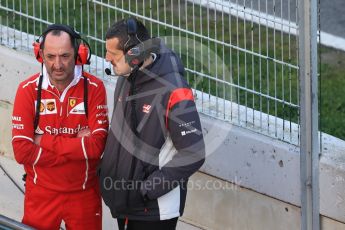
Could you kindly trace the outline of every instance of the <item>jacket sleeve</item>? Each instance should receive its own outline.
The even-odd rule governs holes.
[[[173,146],[176,150],[171,160],[149,175],[141,187],[141,194],[149,199],[155,199],[165,194],[184,181],[186,182],[191,175],[199,169],[204,162],[205,154],[205,148],[201,126],[199,116],[193,99],[192,90],[185,88],[173,91],[170,97],[167,113],[167,127]],[[164,154],[161,150],[160,154]],[[172,151],[170,148],[170,154]]]
[[[105,143],[108,131],[109,122],[108,119],[108,112],[106,98],[106,93],[105,88],[102,82],[99,82],[97,88],[90,90],[88,96],[89,100],[88,107],[88,125],[91,132],[90,136],[81,138],[77,137],[72,138],[57,135],[43,134],[40,144],[42,148],[49,148],[53,151],[64,157],[71,160],[94,159],[100,159],[101,155],[104,151]],[[96,86],[89,85],[90,88]]]
[[[12,145],[16,161],[21,164],[34,165],[48,167],[65,162],[66,159],[64,157],[60,157],[52,151],[47,150],[50,148],[43,148],[39,146],[34,143],[34,127],[35,105],[35,98],[34,94],[37,91],[31,92],[29,86],[23,87],[23,84],[20,84],[17,90],[14,105],[12,116]]]

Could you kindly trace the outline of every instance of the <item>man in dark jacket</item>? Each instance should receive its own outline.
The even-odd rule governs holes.
[[[100,179],[102,195],[106,204],[110,209],[113,217],[118,219],[119,229],[175,229],[178,218],[183,214],[186,197],[188,178],[201,167],[204,161],[205,149],[200,121],[195,104],[192,91],[183,77],[184,71],[181,61],[176,54],[167,48],[159,38],[151,38],[145,26],[133,18],[114,23],[108,30],[106,36],[106,60],[110,62],[116,75],[120,76],[117,81],[114,98],[114,107],[110,129],[100,169]]]

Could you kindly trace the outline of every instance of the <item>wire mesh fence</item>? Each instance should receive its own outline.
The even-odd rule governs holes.
[[[20,50],[31,51],[33,42],[50,23],[62,23],[71,25],[85,37],[91,45],[94,56],[89,71],[109,81],[103,73],[103,69],[110,66],[102,59],[105,55],[104,38],[106,30],[114,21],[132,16],[142,20],[149,29],[152,35],[160,37],[175,51],[179,54],[186,68],[185,76],[194,90],[200,112],[256,131],[295,144],[299,144],[299,106],[297,1],[293,0],[175,0],[11,0],[0,0],[0,22],[1,44]]]

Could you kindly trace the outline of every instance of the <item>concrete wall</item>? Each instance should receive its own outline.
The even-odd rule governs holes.
[[[220,230],[228,229],[229,230],[296,230],[300,229],[300,208],[294,205],[289,204],[273,198],[239,186],[236,186],[228,182],[203,173],[198,173],[192,176],[193,182],[199,184],[198,189],[193,189],[189,190],[184,218],[185,221],[192,223],[205,229]],[[345,230],[345,224],[323,216],[321,218],[321,230]],[[212,189],[208,189],[207,184],[216,186]]]
[[[295,146],[212,118],[201,114],[202,123],[206,140],[208,156],[205,165],[201,168],[202,173],[198,173],[193,176],[191,182],[192,187],[189,193],[184,220],[207,229],[300,229],[300,194],[299,161],[299,148]],[[323,135],[323,150],[320,162],[320,211],[323,216],[322,221],[323,229],[345,229],[345,142],[328,135]],[[18,83],[29,75],[39,71],[40,66],[31,55],[25,54],[0,46],[0,111],[0,153],[12,156],[12,150],[10,142],[10,118],[12,110],[12,105]],[[106,83],[110,110],[112,107],[113,83]],[[212,187],[206,186],[211,184],[216,186]]]
[[[202,115],[203,126],[205,130],[216,129],[218,134],[217,138],[224,139],[214,154],[209,155],[206,162],[202,168],[203,172],[217,177],[227,181],[234,182],[244,187],[294,205],[300,206],[300,179],[299,148],[293,145],[238,127],[226,123],[216,124],[218,122],[214,119]],[[321,214],[345,223],[345,142],[323,133],[323,148],[320,160],[320,210]]]

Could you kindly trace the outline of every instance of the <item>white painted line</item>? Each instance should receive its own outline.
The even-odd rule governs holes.
[[[327,47],[331,47],[340,50],[345,51],[345,38],[344,38],[334,35],[328,33],[323,31],[321,31],[321,44],[327,46]]]

